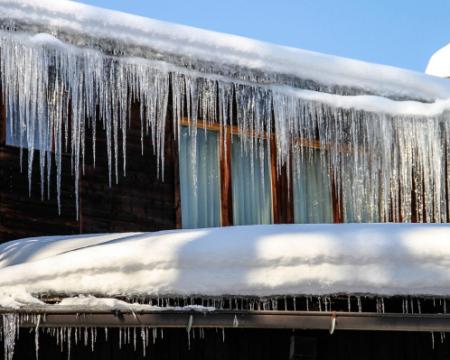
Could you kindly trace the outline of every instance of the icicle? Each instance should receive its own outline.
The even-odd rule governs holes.
[[[142,344],[142,350],[143,356],[145,359],[146,355],[146,349],[147,345],[146,340],[145,331],[143,327],[141,327],[141,331],[140,333]]]
[[[358,312],[362,312],[362,305],[361,298],[359,295],[357,298],[358,310]]]
[[[84,346],[87,347],[88,345],[88,335],[89,337],[88,328],[86,327],[84,327]]]
[[[94,328],[91,328],[91,351],[94,352],[95,339],[94,332]]]
[[[190,315],[189,318],[186,330],[187,330],[188,340],[188,347],[190,350],[190,343],[191,331],[193,323],[193,315]]]
[[[431,332],[432,349],[434,350],[435,348],[435,343],[434,332]]]
[[[41,319],[41,315],[39,314],[38,313],[35,329],[35,348],[36,360],[40,359],[39,358],[39,353],[38,355],[39,349],[39,328]]]
[[[67,359],[70,360],[71,354],[71,336],[72,328],[68,327],[70,328],[67,328]]]
[[[15,344],[16,339],[18,330],[18,321],[19,319],[17,314],[2,314],[2,322],[3,326],[2,329],[4,349],[4,360],[11,360],[13,359]]]
[[[64,352],[64,336],[65,330],[62,326],[61,328],[57,329],[57,343],[59,343],[61,353]]]
[[[225,342],[225,328],[222,328],[222,340],[224,344]]]
[[[236,314],[234,317],[233,323],[233,327],[236,328],[239,326],[239,322]]]

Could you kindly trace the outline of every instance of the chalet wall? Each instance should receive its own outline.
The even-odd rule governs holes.
[[[80,203],[80,231],[84,233],[164,230],[176,228],[175,197],[175,161],[172,131],[168,126],[166,137],[164,173],[164,180],[157,176],[157,158],[153,153],[149,137],[144,138],[144,157],[141,151],[141,139],[139,109],[135,103],[131,111],[131,126],[127,131],[127,173],[125,178],[123,174],[121,160],[119,167],[119,183],[115,184],[113,171],[113,184],[109,188],[105,132],[97,128],[97,156],[95,169],[92,160],[91,142],[87,147],[86,172],[81,180]]]
[[[0,240],[2,241],[31,236],[79,233],[79,225],[75,219],[75,206],[73,188],[73,182],[71,178],[69,159],[65,158],[62,177],[61,198],[62,205],[61,216],[58,216],[56,197],[54,193],[56,186],[56,179],[51,179],[51,187],[53,194],[50,200],[41,201],[40,190],[40,184],[38,162],[34,163],[31,198],[28,194],[28,179],[26,173],[27,152],[24,151],[24,173],[20,173],[20,158],[19,149],[8,147],[0,147]]]
[[[175,191],[175,160],[171,130],[167,129],[165,173],[164,182],[156,176],[157,158],[153,155],[149,139],[145,139],[146,144],[144,156],[141,156],[140,123],[137,106],[133,106],[131,113],[131,126],[128,131],[127,152],[127,177],[119,176],[119,184],[114,183],[109,189],[106,151],[104,131],[97,128],[97,145],[96,168],[93,167],[91,145],[87,146],[85,174],[80,181],[80,221],[76,220],[74,189],[74,179],[71,173],[70,156],[65,156],[63,160],[62,173],[61,215],[58,215],[56,196],[56,176],[51,177],[51,199],[41,201],[38,157],[34,162],[31,198],[28,194],[27,162],[27,150],[23,154],[24,173],[20,173],[20,151],[16,148],[4,146],[4,136],[0,136],[0,242],[25,237],[46,235],[109,232],[150,231],[176,228]],[[0,134],[4,134],[6,120],[3,112],[0,123]],[[52,169],[53,175],[56,170]]]

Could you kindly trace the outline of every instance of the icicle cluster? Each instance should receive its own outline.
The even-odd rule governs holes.
[[[210,123],[219,123],[222,133],[227,125],[235,125],[245,141],[241,151],[264,155],[263,140],[276,142],[276,156],[279,172],[284,163],[297,163],[312,143],[320,147],[321,160],[329,169],[340,199],[344,220],[350,222],[396,221],[445,222],[450,220],[449,198],[450,188],[450,116],[448,112],[433,117],[399,116],[340,108],[299,97],[279,86],[253,84],[188,70],[163,62],[105,55],[96,50],[74,47],[55,42],[36,42],[31,35],[3,32],[0,36],[0,50],[2,91],[7,108],[10,136],[18,140],[22,148],[28,148],[28,174],[30,185],[35,154],[34,148],[39,150],[41,194],[50,193],[51,162],[55,162],[58,203],[60,207],[62,155],[70,153],[74,176],[77,207],[80,177],[84,170],[86,141],[92,139],[94,165],[96,153],[96,131],[100,126],[106,133],[106,144],[110,183],[118,181],[120,172],[126,173],[126,143],[130,104],[136,100],[140,105],[142,147],[146,134],[150,135],[153,148],[159,160],[158,171],[163,169],[167,118],[171,108],[174,135],[177,139],[183,117],[189,118],[194,136],[198,119]]]
[[[207,316],[208,312],[202,313],[199,306],[213,306],[216,311],[235,312],[226,327],[232,329],[241,328],[240,321],[242,314],[273,311],[278,312],[282,311],[317,312],[333,313],[338,312],[364,312],[384,314],[447,314],[447,302],[450,298],[419,297],[409,296],[382,297],[366,295],[355,295],[332,294],[319,296],[315,295],[277,296],[260,298],[256,297],[205,297],[155,298],[151,299],[139,298],[133,298],[133,302],[139,301],[159,306],[159,311],[175,311],[179,313],[185,311],[188,315],[185,326],[186,332],[186,346],[190,349],[193,340],[202,340],[211,335],[218,337],[225,343],[225,328],[217,329],[203,328],[196,323],[195,318]],[[23,326],[30,329],[30,334],[34,334],[34,339],[36,358],[39,359],[39,342],[41,337],[50,336],[54,338],[61,352],[65,352],[69,360],[73,346],[84,346],[94,352],[97,341],[116,342],[119,349],[127,348],[141,353],[143,357],[150,356],[150,348],[158,340],[164,340],[164,329],[153,327],[144,323],[135,326],[107,327],[101,328],[82,323],[86,309],[80,309],[79,325],[58,326],[46,324],[47,318],[47,313],[5,313],[0,316],[0,347],[3,342],[4,360],[12,360],[16,343],[19,338],[19,329]],[[138,319],[142,311],[132,312],[134,318]],[[445,333],[440,333],[441,344],[445,339]],[[52,312],[52,305],[49,305],[48,312]],[[117,311],[116,315],[121,317],[121,312]],[[151,312],[158,311],[154,308]]]
[[[19,316],[16,314],[2,314],[2,330],[0,335],[3,335],[4,355],[4,360],[12,360],[13,358],[16,339],[19,334]]]

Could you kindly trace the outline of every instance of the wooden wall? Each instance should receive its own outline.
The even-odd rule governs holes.
[[[223,341],[221,329],[205,330],[205,339],[199,339],[198,331],[195,339],[191,338],[191,345],[189,350],[186,329],[164,329],[164,339],[159,338],[147,348],[146,359],[161,360],[276,360],[288,360],[292,336],[296,337],[295,351],[297,360],[400,360],[439,360],[448,359],[450,354],[450,340],[445,338],[441,344],[441,337],[439,333],[434,334],[434,350],[431,333],[381,332],[349,332],[339,331],[330,336],[328,332],[308,331],[230,329],[225,330],[225,341]],[[137,351],[133,351],[133,341],[119,349],[118,330],[109,330],[109,342],[104,342],[104,329],[98,329],[97,342],[92,353],[89,339],[88,346],[74,344],[74,335],[72,335],[71,356],[72,360],[83,359],[144,359],[141,352],[142,346],[138,331],[137,344]],[[56,339],[40,333],[39,359],[68,359],[67,344],[61,352]],[[34,331],[21,330],[20,339],[16,346],[14,360],[25,359],[35,359]],[[2,357],[3,345],[0,349],[0,357]]]
[[[56,178],[52,176],[50,200],[41,201],[38,161],[34,161],[31,198],[28,194],[27,161],[27,151],[24,151],[23,173],[20,172],[20,149],[4,145],[6,121],[3,109],[0,124],[0,242],[25,237],[46,235],[109,232],[148,231],[176,228],[175,182],[176,172],[174,149],[170,126],[167,130],[165,173],[164,181],[157,177],[156,157],[153,153],[149,138],[144,139],[146,143],[144,156],[141,156],[140,125],[138,109],[135,103],[131,112],[131,126],[128,130],[127,151],[127,177],[119,176],[119,184],[114,183],[110,189],[108,180],[106,142],[104,130],[97,128],[97,145],[96,168],[93,167],[91,143],[87,138],[86,174],[80,180],[80,221],[76,220],[74,185],[74,179],[71,174],[70,158],[67,153],[63,158],[62,192],[61,196],[62,206],[61,215],[58,215],[56,199]]]

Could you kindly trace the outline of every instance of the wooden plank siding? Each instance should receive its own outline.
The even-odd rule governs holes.
[[[143,140],[146,142],[144,156],[141,155],[139,107],[135,103],[131,111],[131,126],[127,132],[127,177],[120,175],[118,184],[113,183],[110,189],[108,182],[107,157],[105,133],[101,128],[97,128],[96,167],[93,167],[91,138],[86,138],[86,156],[85,173],[80,180],[80,221],[76,220],[74,185],[74,178],[71,174],[70,155],[63,155],[61,199],[62,206],[61,215],[58,215],[56,197],[56,180],[54,175],[51,179],[52,199],[41,201],[40,195],[39,162],[35,159],[33,168],[32,195],[28,197],[27,160],[27,149],[23,153],[23,165],[24,173],[20,173],[20,152],[18,148],[4,145],[4,140],[0,146],[0,242],[25,237],[34,236],[108,232],[151,231],[177,228],[175,196],[175,157],[172,130],[167,128],[165,152],[164,181],[157,177],[157,158],[154,154],[148,136]],[[3,111],[0,128],[3,134],[6,126],[6,118]],[[53,163],[52,174],[57,173]]]
[[[114,168],[112,174],[112,186],[109,188],[105,132],[99,126],[97,130],[96,165],[94,169],[92,154],[92,141],[87,141],[86,173],[81,178],[81,233],[137,231],[151,231],[173,229],[177,227],[175,196],[175,158],[172,129],[168,126],[166,133],[164,172],[164,180],[157,176],[157,157],[153,152],[149,137],[144,137],[144,156],[141,151],[141,140],[139,106],[134,104],[131,110],[131,125],[127,130],[127,172],[124,178],[122,168],[122,154],[119,150],[119,183],[115,183]]]

